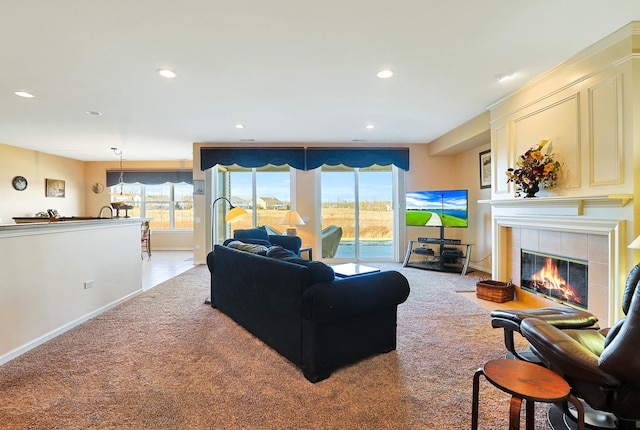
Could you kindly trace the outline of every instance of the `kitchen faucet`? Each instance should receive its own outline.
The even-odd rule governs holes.
[[[98,218],[102,218],[102,212],[105,208],[109,210],[110,217],[108,218],[113,218],[113,211],[111,206],[104,206],[100,209],[99,213]]]

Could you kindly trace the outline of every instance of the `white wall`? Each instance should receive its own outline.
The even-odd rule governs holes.
[[[40,226],[35,224],[25,225],[0,226],[0,332],[0,364],[66,330],[141,290],[142,274],[140,239],[140,223],[134,220],[81,221],[51,223]],[[93,280],[93,288],[85,289],[84,282]]]

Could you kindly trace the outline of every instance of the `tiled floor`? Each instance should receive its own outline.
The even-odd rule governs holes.
[[[154,250],[149,258],[145,253],[142,264],[142,286],[143,290],[147,290],[193,267],[193,251],[156,251]]]

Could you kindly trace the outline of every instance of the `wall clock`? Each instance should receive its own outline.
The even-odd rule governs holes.
[[[100,183],[97,182],[92,185],[92,190],[95,194],[99,194],[103,192],[104,190],[104,185]]]
[[[22,176],[15,176],[12,181],[13,188],[16,190],[21,191],[25,190],[27,188],[28,184],[27,179]]]

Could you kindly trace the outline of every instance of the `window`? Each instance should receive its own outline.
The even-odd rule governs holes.
[[[246,168],[235,165],[231,166],[217,166],[218,194],[212,198],[223,196],[231,200],[233,205],[244,208],[250,214],[233,224],[231,230],[250,228],[265,225],[281,232],[285,232],[285,226],[280,226],[279,222],[285,211],[291,207],[291,170],[287,165],[280,166],[268,165],[257,168]],[[214,209],[217,215],[217,241],[221,242],[233,235],[224,222],[224,215],[228,208],[228,204],[220,201]]]
[[[193,230],[193,185],[185,183],[167,183],[155,185],[147,185],[139,183],[133,184],[119,184],[111,187],[111,202],[123,202],[134,207],[126,211],[126,215],[134,217],[151,218],[150,227],[154,230]],[[121,208],[119,216],[126,216]]]

